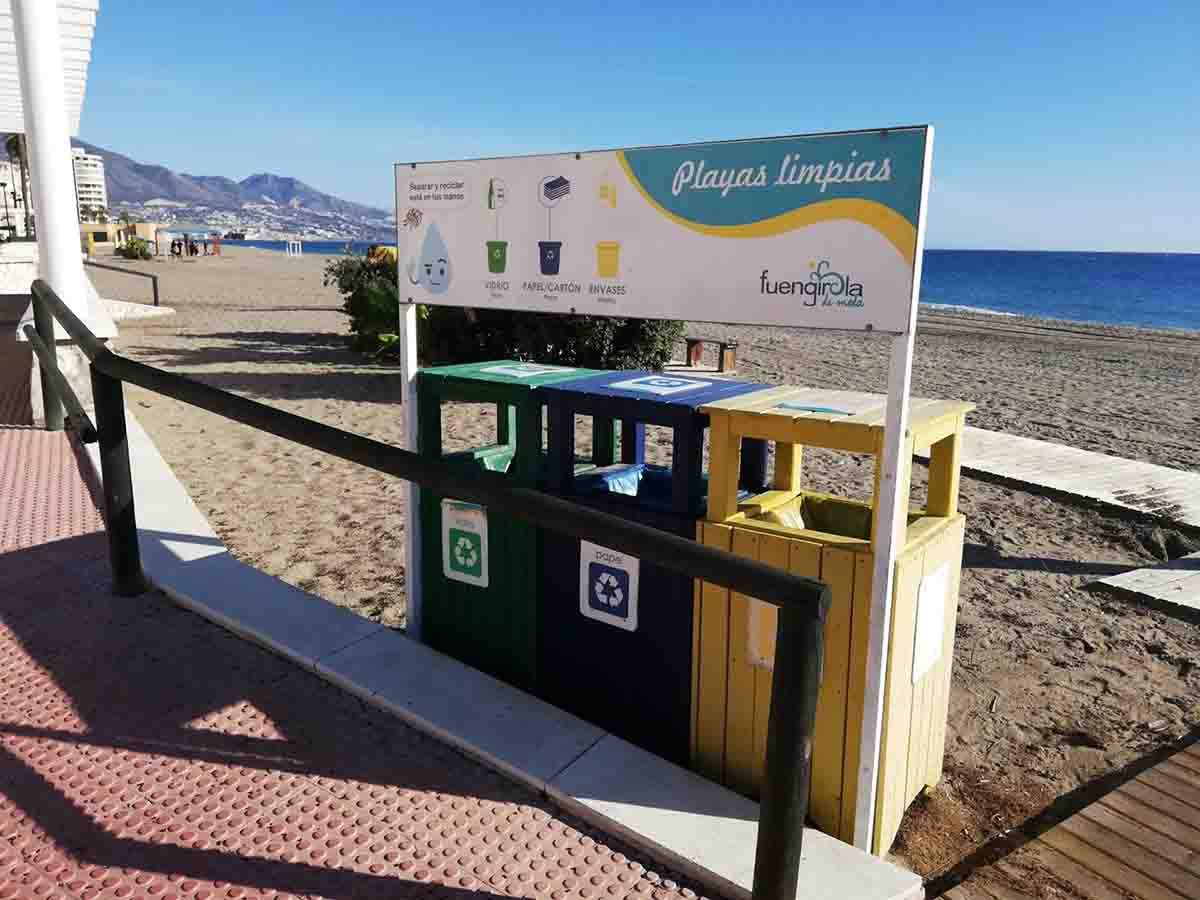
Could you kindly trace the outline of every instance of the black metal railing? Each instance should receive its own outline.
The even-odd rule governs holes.
[[[502,473],[469,471],[296,415],[118,355],[99,341],[43,280],[33,284],[34,303],[57,320],[90,360],[110,556],[116,593],[131,596],[146,589],[140,564],[122,385],[125,381],[320,451],[417,484],[438,493],[481,504],[539,526],[654,561],[655,565],[717,584],[779,607],[776,647],[753,887],[753,900],[795,900],[809,791],[812,736],[822,669],[824,621],[830,604],[830,589],[819,580],[798,576],[697,542],[529,489],[511,487]]]
[[[109,264],[101,263],[91,259],[84,259],[84,265],[92,267],[150,279],[152,283],[153,301],[154,307],[160,306],[159,295],[158,275],[154,273],[147,273],[124,267]]]

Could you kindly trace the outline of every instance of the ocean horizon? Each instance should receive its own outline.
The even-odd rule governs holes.
[[[1002,316],[1032,317],[1084,323],[1200,331],[1200,253],[927,249],[924,255],[920,303],[923,308]],[[319,255],[361,254],[376,241],[303,241],[304,252]],[[284,251],[286,241],[230,240],[229,245]]]

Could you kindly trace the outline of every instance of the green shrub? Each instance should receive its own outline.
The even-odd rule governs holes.
[[[124,244],[116,249],[117,255],[130,260],[150,260],[152,256],[149,242],[145,239],[138,237],[131,237]]]
[[[419,336],[423,364],[450,364],[506,358],[533,362],[613,369],[660,369],[671,357],[672,344],[682,339],[685,325],[678,321],[532,313],[439,306],[420,307]],[[346,256],[328,263],[325,270],[325,285],[335,285],[344,298],[343,310],[349,315],[353,346],[362,351],[392,353],[399,351],[395,335],[398,324],[397,262],[391,255],[369,253],[364,257]]]

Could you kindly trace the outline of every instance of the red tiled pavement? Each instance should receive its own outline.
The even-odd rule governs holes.
[[[694,897],[695,892],[608,836],[555,810],[548,802],[296,667],[176,607],[156,592],[131,600],[109,596],[105,535],[67,437],[0,426],[0,898],[196,898],[278,896],[367,897]]]

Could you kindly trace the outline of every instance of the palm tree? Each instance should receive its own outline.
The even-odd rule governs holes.
[[[102,224],[107,224],[109,217],[109,212],[107,208],[103,206],[97,206],[93,208],[93,213],[96,219],[96,221]]]
[[[94,221],[93,207],[88,204],[80,204],[79,209],[80,222],[85,222]]]

